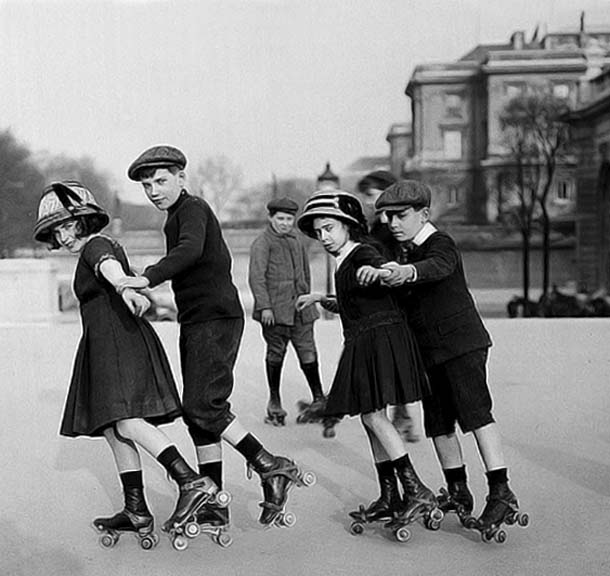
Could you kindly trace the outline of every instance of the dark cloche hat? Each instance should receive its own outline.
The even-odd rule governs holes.
[[[79,182],[74,180],[67,180],[59,182],[55,182],[46,187],[42,194],[38,209],[38,217],[34,229],[34,236],[37,241],[46,243],[55,249],[59,247],[53,233],[55,227],[65,221],[80,217],[86,218],[89,222],[91,232],[95,233],[103,229],[109,222],[109,217],[105,210],[98,205],[92,193],[83,185]]]
[[[267,206],[266,206],[269,213],[272,214],[279,212],[295,215],[299,208],[298,204],[293,200],[287,197],[283,197],[281,198],[275,198],[268,202]]]
[[[177,148],[167,145],[157,145],[146,150],[136,158],[129,167],[127,173],[129,178],[135,181],[139,181],[139,172],[145,168],[159,168],[171,166],[176,166],[181,170],[185,168],[187,160],[184,154]]]
[[[384,190],[397,181],[396,177],[391,172],[384,170],[378,170],[371,172],[362,178],[357,185],[359,192],[366,193],[370,188],[374,188],[378,190]]]
[[[376,212],[387,211],[401,211],[409,207],[413,207],[418,209],[431,206],[431,192],[428,186],[416,180],[400,180],[383,191],[375,203]]]
[[[329,217],[337,219],[360,227],[364,233],[367,231],[366,219],[363,212],[362,206],[358,198],[352,194],[338,189],[332,189],[315,192],[306,202],[302,212],[297,221],[297,225],[301,231],[312,238],[316,237],[313,227],[313,222],[315,218]]]

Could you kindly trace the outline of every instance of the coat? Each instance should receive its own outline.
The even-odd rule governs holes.
[[[306,248],[301,238],[293,231],[284,235],[279,234],[269,225],[255,240],[251,246],[248,279],[254,299],[253,319],[260,321],[262,310],[269,309],[273,311],[276,324],[294,326],[296,314],[295,303],[298,296],[309,293],[311,289],[310,266]],[[301,318],[304,323],[313,322],[320,316],[314,304],[301,311]]]
[[[407,320],[417,341],[426,367],[435,366],[474,350],[488,348],[492,344],[490,336],[483,323],[467,285],[461,256],[453,239],[444,232],[436,231],[419,246],[414,247],[408,258],[408,263],[414,265],[417,271],[417,281],[405,284],[399,288],[400,298],[407,315]]]

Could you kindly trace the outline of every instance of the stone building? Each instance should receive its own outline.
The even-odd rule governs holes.
[[[578,280],[585,290],[594,290],[601,288],[610,289],[610,67],[607,67],[597,75],[591,78],[587,84],[582,84],[584,99],[578,106],[568,114],[567,119],[571,125],[572,139],[577,156],[577,166],[575,172],[577,195],[577,222],[576,226],[577,244]]]
[[[413,143],[412,157],[405,157],[403,172],[407,177],[420,178],[434,187],[437,201],[433,209],[434,215],[449,223],[464,224],[488,224],[497,220],[502,205],[497,199],[507,196],[510,180],[507,175],[512,169],[500,123],[500,112],[507,101],[541,82],[555,95],[574,107],[581,101],[583,81],[603,62],[610,63],[610,25],[604,30],[585,30],[582,19],[580,30],[548,33],[539,39],[537,31],[528,42],[523,31],[514,32],[508,43],[479,45],[455,62],[419,65],[415,69],[406,88],[406,94],[411,98]],[[568,159],[558,166],[551,196],[551,215],[563,218],[574,209],[575,201],[574,163]]]

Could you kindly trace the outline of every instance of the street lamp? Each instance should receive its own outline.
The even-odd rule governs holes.
[[[317,191],[322,191],[338,189],[340,181],[338,176],[331,171],[330,162],[326,163],[325,171],[317,177]],[[333,264],[330,255],[326,252],[326,294],[328,295],[334,292],[333,281]],[[323,315],[325,319],[331,319],[334,314],[323,308]]]

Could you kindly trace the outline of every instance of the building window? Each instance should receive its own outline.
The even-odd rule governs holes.
[[[553,96],[557,98],[564,99],[568,99],[570,95],[570,88],[569,84],[565,83],[553,83]]]
[[[573,180],[567,179],[561,179],[556,182],[554,189],[555,194],[554,195],[556,203],[566,203],[573,202],[575,198],[575,188]]]
[[[460,117],[462,110],[462,98],[460,94],[453,93],[445,94],[445,105],[446,115],[452,117]]]
[[[444,157],[447,159],[462,159],[462,132],[458,130],[445,130],[443,133],[443,147]]]
[[[504,85],[505,93],[507,98],[510,99],[517,97],[525,93],[525,86],[526,86],[524,82],[509,82]]]
[[[461,203],[460,191],[457,186],[450,186],[448,189],[448,198],[447,205],[450,207],[455,207]]]

